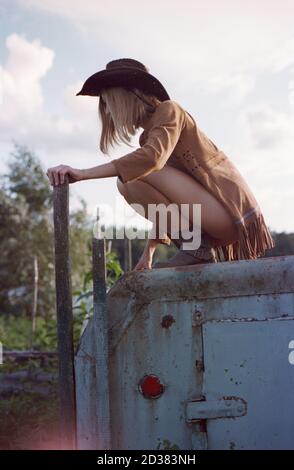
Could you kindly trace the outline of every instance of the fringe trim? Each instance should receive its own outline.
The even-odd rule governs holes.
[[[276,244],[266,224],[262,212],[257,215],[255,214],[250,218],[237,224],[238,232],[239,236],[237,241],[230,245],[214,247],[216,260],[219,262],[226,261],[232,261],[246,259],[255,259],[264,254],[265,250],[273,248]]]

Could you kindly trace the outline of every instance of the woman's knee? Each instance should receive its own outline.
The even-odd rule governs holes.
[[[123,182],[119,176],[118,176],[116,180],[117,187],[119,191],[122,195],[125,195],[127,190],[127,186],[125,182],[124,184]]]
[[[117,187],[119,191],[125,198],[130,197],[138,193],[138,192],[141,193],[142,191],[142,184],[139,180],[123,183],[121,179],[118,176],[117,181]]]

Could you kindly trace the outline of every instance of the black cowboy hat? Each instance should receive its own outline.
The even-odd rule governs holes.
[[[113,87],[122,87],[131,90],[137,88],[149,95],[153,95],[159,98],[161,101],[170,100],[169,96],[162,84],[154,76],[150,74],[146,66],[137,60],[126,58],[114,60],[106,64],[106,69],[99,71],[88,78],[83,85],[81,90],[76,95],[100,96],[101,89]]]

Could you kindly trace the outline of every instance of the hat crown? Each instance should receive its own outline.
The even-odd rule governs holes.
[[[121,59],[113,60],[106,64],[106,70],[114,69],[127,68],[138,69],[148,73],[149,71],[147,67],[142,63],[134,59],[127,58],[123,58]]]

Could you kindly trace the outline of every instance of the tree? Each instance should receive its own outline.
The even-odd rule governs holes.
[[[15,146],[8,163],[8,172],[1,176],[0,205],[0,245],[2,255],[0,261],[0,307],[2,313],[25,314],[30,316],[33,302],[34,260],[35,256],[38,261],[39,275],[38,305],[37,314],[49,318],[55,315],[54,239],[53,215],[52,211],[53,192],[48,179],[38,157],[26,147],[15,144]],[[79,288],[85,272],[89,270],[90,259],[86,255],[88,251],[91,234],[85,201],[81,201],[81,208],[70,213],[70,236],[73,279],[73,289]]]

